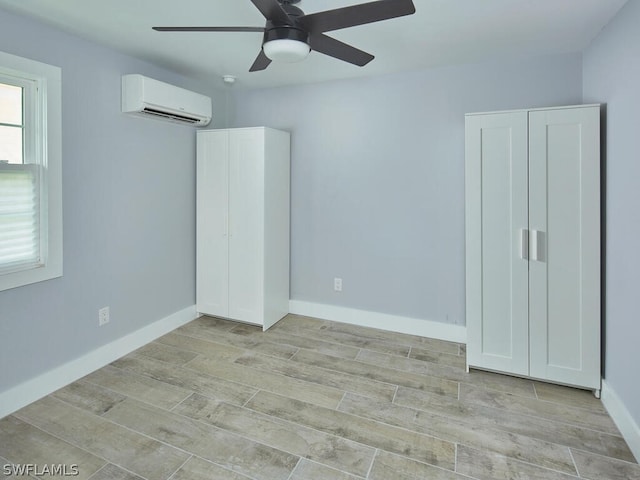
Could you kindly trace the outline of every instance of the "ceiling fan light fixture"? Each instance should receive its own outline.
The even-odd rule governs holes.
[[[264,53],[270,60],[285,63],[294,63],[304,60],[310,52],[310,48],[308,44],[299,40],[287,39],[275,39],[265,42],[263,45],[263,49]]]

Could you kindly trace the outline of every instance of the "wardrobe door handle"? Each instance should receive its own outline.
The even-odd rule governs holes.
[[[520,231],[521,249],[520,253],[521,259],[525,260],[529,260],[529,233],[528,229],[521,229]]]
[[[546,259],[546,233],[538,230],[532,230],[532,261],[544,262]]]
[[[229,218],[228,214],[225,214],[224,216],[223,235],[224,237],[228,236],[229,226]]]

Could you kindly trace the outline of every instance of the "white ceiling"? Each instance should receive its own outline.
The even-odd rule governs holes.
[[[237,76],[237,88],[256,88],[307,83],[343,78],[375,75],[500,58],[581,51],[628,0],[413,0],[417,10],[414,15],[333,32],[329,35],[377,56],[369,65],[360,68],[312,51],[305,61],[295,64],[272,64],[263,72],[248,72],[261,46],[262,35],[258,33],[162,33],[151,30],[151,26],[264,26],[264,19],[249,0],[0,0],[0,7],[36,18],[81,37],[100,43],[175,71],[209,82],[221,82],[222,74]],[[309,13],[362,3],[367,0],[303,0],[298,6]]]

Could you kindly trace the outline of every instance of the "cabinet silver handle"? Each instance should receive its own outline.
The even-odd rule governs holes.
[[[529,233],[528,229],[521,229],[520,231],[521,249],[520,253],[521,259],[525,260],[529,260]]]
[[[544,262],[546,259],[546,236],[545,232],[537,230],[532,230],[532,261]]]

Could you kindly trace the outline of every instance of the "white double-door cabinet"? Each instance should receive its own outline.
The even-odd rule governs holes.
[[[219,130],[201,130],[197,132],[197,231],[196,302],[199,313],[260,325],[266,330],[289,312],[289,257],[290,179],[290,133],[263,127]]]
[[[466,311],[468,337],[467,366],[498,371],[592,389],[599,395],[601,382],[600,361],[601,302],[600,163],[600,107],[596,105],[466,115],[465,185],[466,197]]]

